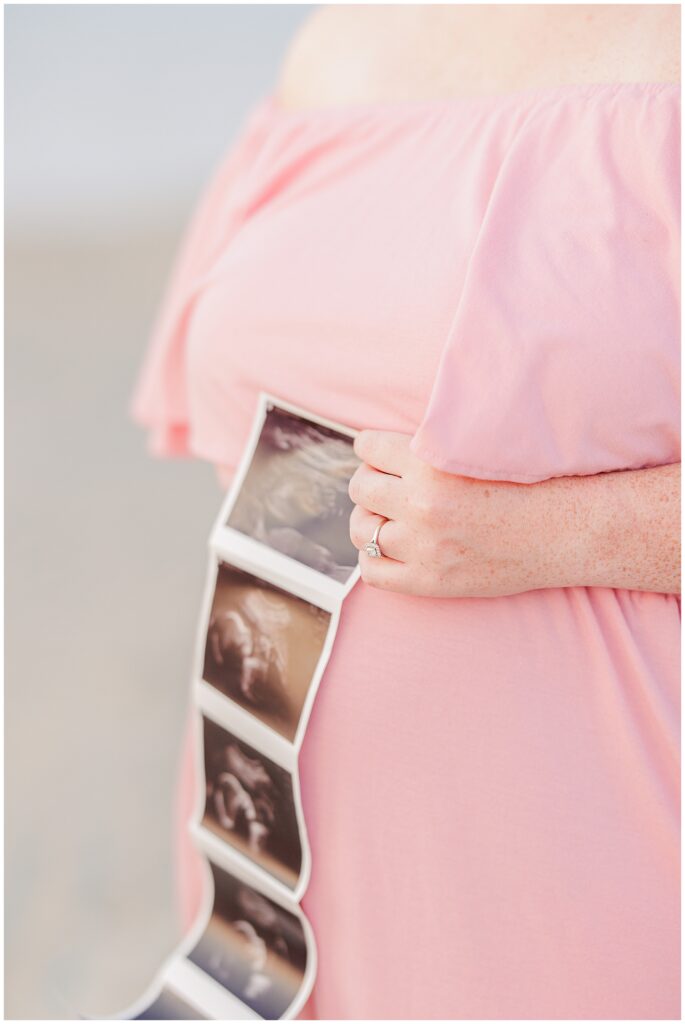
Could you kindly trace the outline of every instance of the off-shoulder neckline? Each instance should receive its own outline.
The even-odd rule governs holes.
[[[681,82],[636,81],[615,82],[565,83],[552,86],[530,87],[504,92],[440,97],[412,100],[382,100],[340,105],[295,107],[284,106],[275,92],[267,96],[260,105],[273,119],[285,122],[331,121],[338,122],[376,116],[401,116],[471,110],[488,110],[493,108],[559,101],[576,97],[596,98],[613,96],[617,93],[643,93],[649,96],[658,96],[664,93],[680,95]]]

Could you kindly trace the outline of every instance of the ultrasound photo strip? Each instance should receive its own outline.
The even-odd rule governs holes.
[[[349,481],[360,462],[353,450],[354,432],[262,392],[249,440],[210,537],[210,549],[217,558],[214,570],[210,566],[196,646],[195,676],[200,686],[210,686],[226,698],[225,710],[232,724],[260,733],[263,746],[285,749],[282,740],[299,750],[318,685],[332,648],[342,601],[359,577],[358,555],[348,532],[353,505],[348,493]]]
[[[201,781],[190,831],[205,860],[206,882],[204,904],[190,932],[137,1003],[117,1019],[277,1019],[297,1017],[310,994],[316,973],[316,947],[312,930],[299,905],[310,876],[311,858],[300,794],[298,755],[315,696],[333,645],[343,601],[359,577],[357,553],[349,537],[349,480],[359,463],[352,446],[356,432],[263,392],[243,456],[210,535],[208,571],[195,648],[192,710],[196,732],[196,777]]]

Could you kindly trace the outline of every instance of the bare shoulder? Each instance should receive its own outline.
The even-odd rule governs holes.
[[[382,57],[393,49],[393,33],[384,32],[383,10],[374,5],[343,5],[319,8],[309,16],[293,39],[284,59],[277,87],[278,100],[285,107],[296,108],[342,104],[367,97],[374,84],[370,80],[377,74]]]
[[[316,8],[296,35],[286,55],[276,91],[281,105],[290,108],[330,107],[376,100],[415,99],[554,85],[564,82],[622,81],[680,81],[680,4],[592,5],[401,5],[353,4]]]

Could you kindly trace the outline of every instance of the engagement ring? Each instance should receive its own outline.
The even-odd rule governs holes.
[[[378,540],[379,531],[387,520],[383,520],[375,529],[371,541],[365,545],[364,549],[369,556],[379,558],[384,556],[379,545]]]

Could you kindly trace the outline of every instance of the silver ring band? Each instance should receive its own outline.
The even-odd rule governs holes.
[[[379,558],[384,557],[378,542],[378,538],[381,527],[389,520],[384,519],[376,526],[371,540],[364,547],[365,552],[371,557]]]

